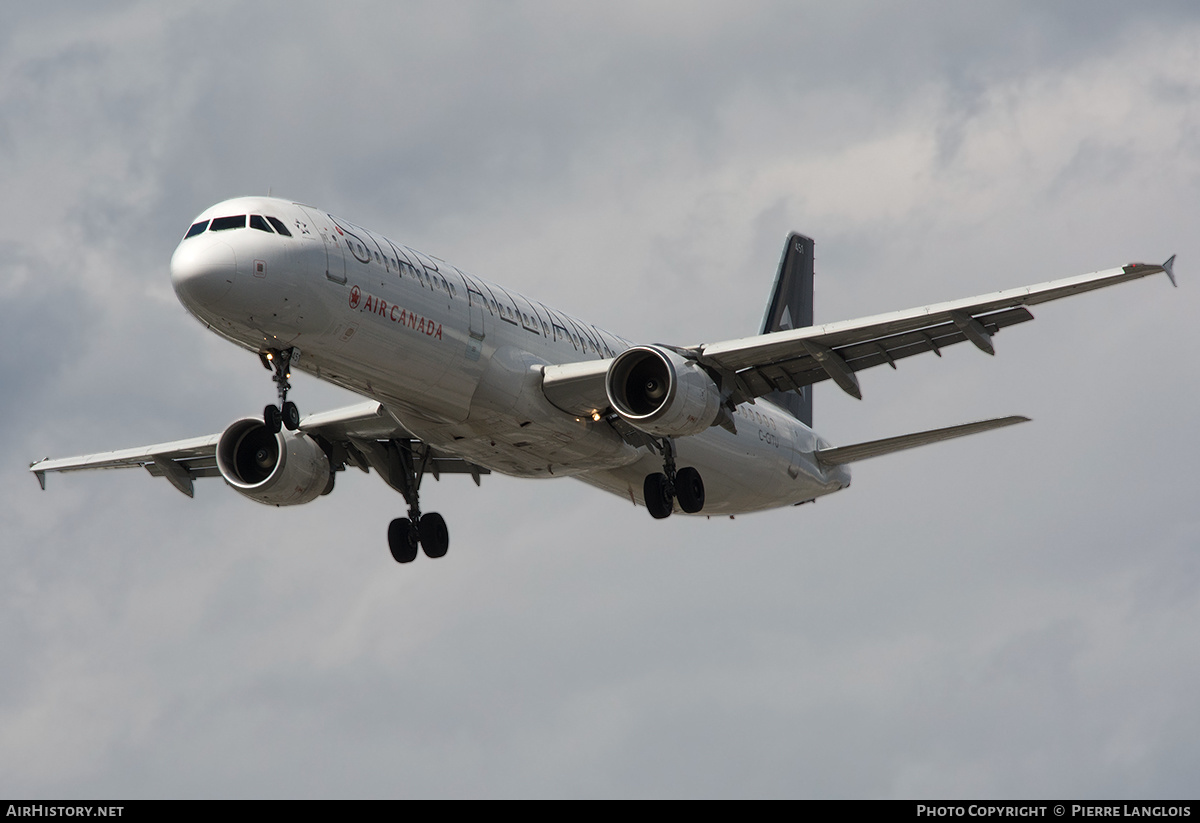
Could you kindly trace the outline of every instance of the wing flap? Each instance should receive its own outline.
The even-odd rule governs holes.
[[[895,361],[931,351],[940,354],[941,349],[970,339],[958,324],[950,321],[918,331],[907,332],[868,340],[833,349],[854,372],[886,364],[895,368]],[[765,395],[774,389],[791,390],[830,379],[829,373],[803,348],[798,355],[791,358],[748,368],[738,372],[755,397]],[[1032,314],[1024,306],[974,318],[989,335],[997,333],[1000,329],[1033,319]]]
[[[188,462],[176,461],[176,465],[184,467],[192,478],[220,477],[220,472],[216,465],[215,458],[210,461],[200,461]],[[158,477],[164,476],[162,464],[157,460],[144,466],[151,476]]]
[[[1026,416],[1009,416],[925,431],[846,446],[818,449],[814,453],[818,460],[827,465],[840,465],[880,456],[908,449],[1030,421]]]

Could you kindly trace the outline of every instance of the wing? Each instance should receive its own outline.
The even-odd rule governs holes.
[[[300,430],[322,443],[335,470],[352,465],[365,471],[374,466],[389,484],[390,457],[400,449],[425,457],[428,470],[437,477],[442,473],[470,473],[478,484],[480,475],[490,472],[463,460],[438,453],[415,438],[379,403],[369,402],[326,412],[309,415],[300,422]],[[152,476],[164,477],[183,493],[192,497],[194,478],[221,476],[215,456],[221,433],[206,436],[135,448],[60,459],[44,459],[29,466],[44,490],[46,473],[144,467]]]
[[[994,354],[992,336],[1002,328],[1034,319],[1027,307],[1163,272],[1173,280],[1173,257],[1162,265],[1131,264],[1123,267],[975,297],[859,319],[698,346],[690,350],[700,363],[735,376],[734,403],[748,400],[776,390],[795,390],[829,378],[853,396],[862,398],[855,372],[885,363],[894,367],[897,360],[929,351],[939,354],[944,347],[968,340],[987,354]]]
[[[777,391],[794,391],[830,378],[851,395],[862,398],[856,372],[886,363],[895,369],[899,359],[931,351],[940,356],[941,348],[968,340],[987,354],[994,354],[992,338],[1000,329],[1034,319],[1027,307],[1163,272],[1175,283],[1172,257],[1162,265],[1135,264],[986,295],[852,320],[754,336],[676,350],[719,375],[733,405]],[[544,367],[543,391],[553,404],[575,415],[585,415],[608,407],[604,383],[608,360]]]
[[[192,478],[219,476],[215,455],[219,434],[122,450],[58,459],[45,459],[32,463],[29,470],[34,472],[43,490],[45,489],[45,474],[55,472],[67,472],[94,469],[110,469],[144,467],[154,476],[164,476],[183,493],[193,497]]]

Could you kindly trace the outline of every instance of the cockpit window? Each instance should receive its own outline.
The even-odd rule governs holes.
[[[263,217],[259,215],[249,215],[249,227],[258,230],[269,233],[274,233]]]
[[[192,237],[200,233],[204,232],[210,222],[207,220],[195,223],[191,226],[185,235],[185,239]]]
[[[239,216],[221,217],[213,219],[210,226],[210,231],[218,231],[242,228],[246,228],[246,215],[237,215]]]
[[[290,231],[287,228],[282,221],[275,217],[271,216],[267,216],[266,218],[275,229],[279,233],[285,236],[292,236]]]

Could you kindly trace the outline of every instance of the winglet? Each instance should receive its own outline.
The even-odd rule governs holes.
[[[40,485],[41,490],[45,491],[45,471],[34,471],[35,475]]]
[[[1174,274],[1173,267],[1176,255],[1173,254],[1167,261],[1162,264],[1162,268],[1169,278],[1173,286],[1177,288],[1177,282]]]

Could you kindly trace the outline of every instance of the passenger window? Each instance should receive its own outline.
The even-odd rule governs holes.
[[[246,215],[240,215],[238,216],[220,217],[212,220],[209,231],[221,231],[242,228],[246,228]]]
[[[275,217],[271,216],[267,216],[266,218],[279,234],[286,236],[292,236],[290,232],[286,227],[282,221]]]
[[[263,217],[259,215],[250,215],[249,220],[249,228],[256,229],[268,233],[274,233]]]
[[[185,236],[185,239],[189,238],[204,232],[208,225],[209,221],[205,220],[194,224],[190,227]]]

